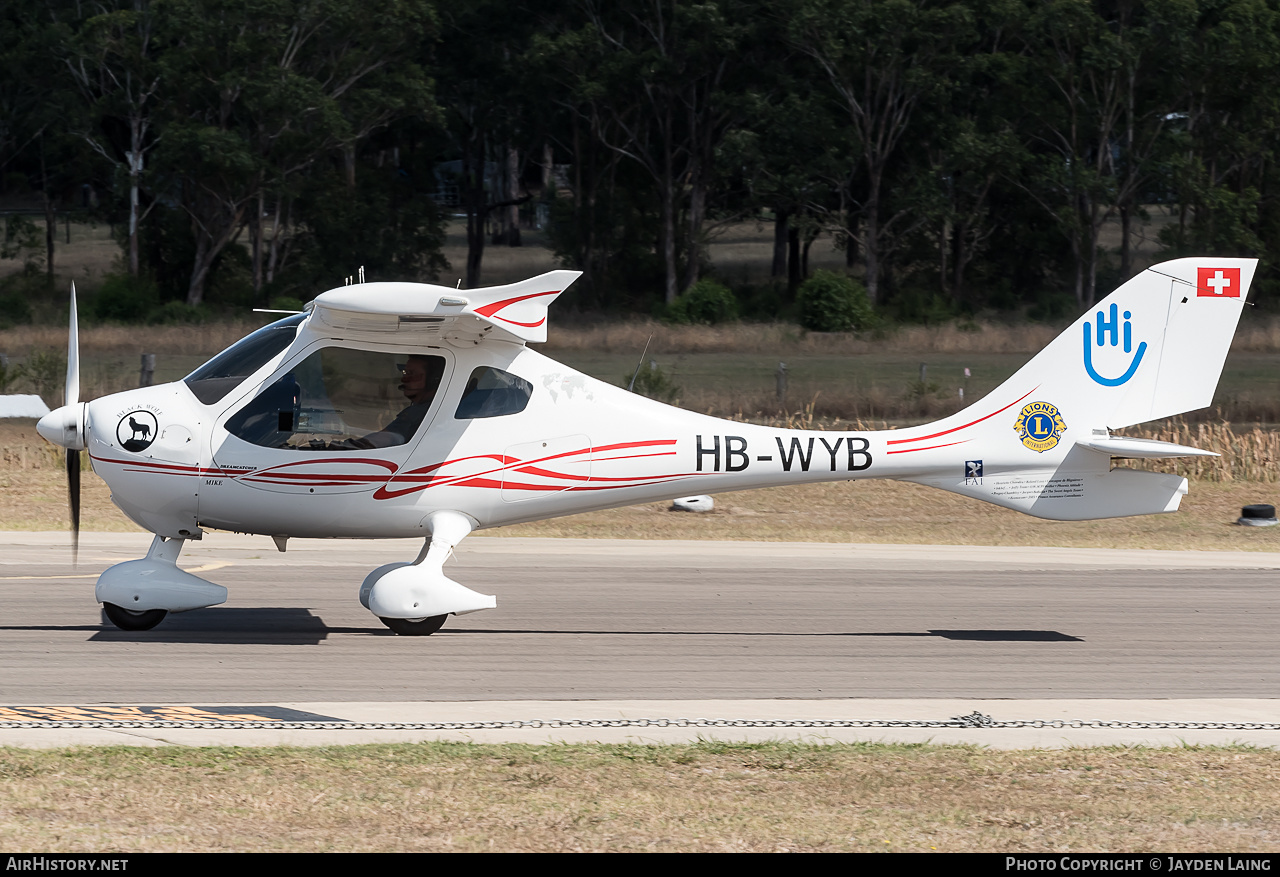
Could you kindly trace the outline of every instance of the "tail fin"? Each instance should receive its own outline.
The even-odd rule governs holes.
[[[965,411],[890,443],[905,446],[894,453],[954,446],[967,456],[964,477],[907,476],[912,480],[975,497],[1042,517],[1073,520],[1174,511],[1186,489],[1185,480],[1172,475],[1110,469],[1110,457],[1160,457],[1204,453],[1175,445],[1111,437],[1110,430],[1210,406],[1256,267],[1256,259],[1188,258],[1155,265],[1139,274],[1089,310],[999,388]]]
[[[1253,259],[1187,258],[1155,265],[1140,273],[1088,311],[1003,386],[1033,388],[1087,413],[1093,427],[1119,428],[1210,406],[1257,264]]]

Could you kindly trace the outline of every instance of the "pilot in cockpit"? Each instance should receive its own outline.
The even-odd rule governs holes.
[[[404,364],[400,367],[401,381],[398,387],[410,404],[400,412],[394,420],[381,430],[361,437],[349,439],[343,444],[355,448],[379,448],[403,444],[409,441],[416,432],[430,408],[444,372],[444,358],[414,354],[409,356]]]
[[[226,421],[226,431],[244,441],[268,447],[300,451],[376,449],[408,444],[419,429],[433,403],[446,370],[444,357],[416,354],[398,359],[392,354],[329,346],[306,357]],[[386,376],[394,364],[401,376],[396,388],[409,403],[388,424],[389,412],[397,407]]]

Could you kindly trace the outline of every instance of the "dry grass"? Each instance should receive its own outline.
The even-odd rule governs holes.
[[[102,326],[82,327],[79,333],[79,348],[82,356],[151,353],[163,355],[181,354],[208,357],[231,344],[270,321],[269,315],[253,315],[243,320],[211,323],[198,326]],[[0,330],[0,349],[11,356],[24,357],[35,351],[49,350],[65,353],[67,346],[67,327],[33,325]]]
[[[1009,324],[985,321],[964,325],[902,326],[883,336],[842,333],[809,333],[794,325],[739,323],[717,326],[676,326],[643,317],[625,320],[595,319],[585,323],[568,317],[551,322],[548,342],[538,348],[552,354],[558,351],[585,351],[638,356],[648,342],[650,354],[697,354],[718,353],[780,355],[824,355],[847,356],[899,354],[1028,354],[1040,351],[1061,332],[1063,327],[1041,324]],[[142,353],[212,355],[270,320],[266,315],[247,315],[244,319],[197,326],[83,326],[79,337],[82,354]],[[67,336],[63,326],[23,326],[0,331],[0,351],[22,357],[36,350],[65,351]],[[1266,316],[1238,330],[1231,350],[1266,353],[1280,353],[1280,318]]]
[[[1039,350],[1060,333],[1062,327],[1034,324],[1012,326],[990,322],[936,326],[904,326],[882,336],[853,333],[811,333],[791,324],[764,324],[740,323],[715,326],[669,325],[653,319],[636,318],[623,321],[594,320],[588,324],[552,322],[546,351],[583,351],[637,354],[648,344],[651,354],[696,354],[719,353],[781,355],[836,355],[962,353],[1031,353]]]
[[[799,744],[631,746],[503,746],[444,743],[300,750],[106,748],[57,751],[0,750],[0,847],[48,851],[861,851],[1270,851],[1280,836],[1280,752],[1243,749],[1109,749],[1003,752],[967,747]]]
[[[1274,483],[1280,480],[1280,432],[1255,426],[1241,430],[1226,422],[1204,422],[1192,424],[1175,420],[1168,423],[1151,427],[1139,427],[1126,430],[1126,434],[1215,451],[1220,457],[1195,457],[1160,460],[1132,461],[1132,467],[1177,474],[1189,479],[1219,482],[1249,482]]]

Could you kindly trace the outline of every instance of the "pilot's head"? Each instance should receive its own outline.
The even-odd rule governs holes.
[[[441,358],[422,355],[410,355],[401,370],[402,378],[399,388],[412,405],[430,401],[434,394],[443,371],[443,362]]]

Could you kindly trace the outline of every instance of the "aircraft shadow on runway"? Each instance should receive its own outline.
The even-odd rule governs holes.
[[[364,628],[327,626],[322,619],[303,607],[258,607],[254,608],[211,608],[169,615],[159,626],[148,631],[124,631],[116,628],[104,618],[102,628],[89,638],[89,642],[123,642],[290,645],[317,645],[331,634],[339,633],[394,636],[392,632],[379,624]]]
[[[101,628],[90,625],[0,626],[0,630],[92,631],[89,642],[196,643],[221,644],[316,645],[333,633],[385,637],[396,636],[390,630],[380,626],[358,627],[332,627],[303,607],[259,607],[255,608],[213,608],[171,615],[153,630],[129,632],[117,629],[104,618]],[[467,635],[544,636],[636,636],[755,637],[918,637],[977,642],[1084,642],[1083,638],[1052,630],[1016,629],[931,629],[924,631],[765,631],[534,629],[488,628],[446,628],[435,637]]]
[[[761,632],[739,631],[674,631],[668,630],[646,631],[611,630],[496,629],[446,629],[440,633],[457,634],[577,635],[600,636],[714,636],[737,637],[935,637],[952,640],[1002,642],[1084,642],[1083,638],[1049,630],[940,630],[889,632],[825,632],[815,631],[793,632],[771,631]]]

